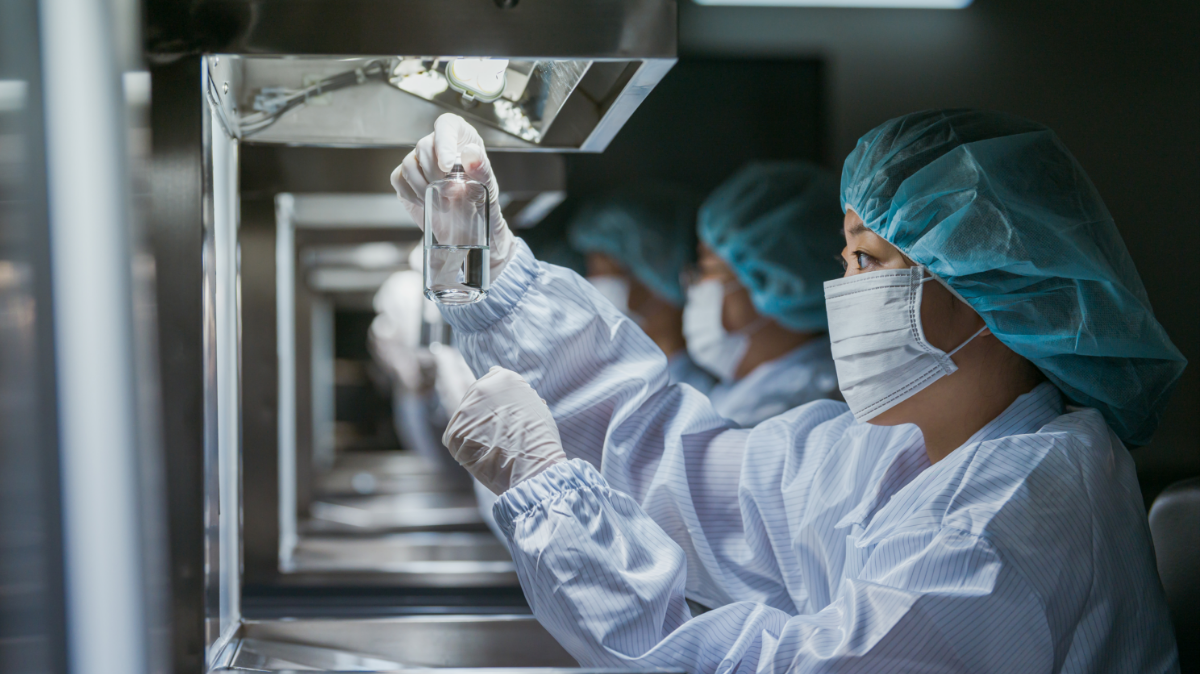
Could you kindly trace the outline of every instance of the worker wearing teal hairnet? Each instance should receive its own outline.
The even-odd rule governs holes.
[[[1187,363],[1155,318],[1143,285],[1113,220],[1083,169],[1052,131],[1036,123],[1005,114],[952,110],[916,113],[890,121],[864,136],[845,162],[842,177],[842,206],[862,218],[863,223],[937,278],[980,315],[990,332],[1017,354],[1028,360],[1076,404],[1097,409],[1125,443],[1143,445],[1151,439],[1169,394]]]
[[[988,113],[937,112],[905,116],[868,133],[847,162],[840,248],[845,276],[823,283],[830,348],[846,402],[815,400],[747,429],[735,428],[694,388],[669,385],[659,349],[571,271],[536,261],[520,239],[514,242],[488,296],[476,304],[441,307],[478,381],[466,395],[442,439],[457,461],[501,495],[493,509],[538,622],[583,666],[698,671],[1174,672],[1180,668],[1169,612],[1155,563],[1134,461],[1116,434],[1148,425],[1183,363],[1152,317],[1128,258],[1089,181],[1051,133],[1038,125]],[[443,156],[474,144],[478,136],[458,117],[434,129]],[[416,153],[397,191],[416,215],[423,176],[434,169]],[[1133,383],[1151,402],[1149,415],[1126,399],[1117,408],[1105,387]],[[1123,359],[1124,373],[1109,367],[1097,387],[1093,363]],[[1082,390],[1106,411],[1068,404]],[[774,270],[744,278],[751,296]],[[1049,357],[1027,347],[1044,340],[1058,345]],[[489,179],[486,155],[468,169]],[[689,600],[712,609],[699,615],[687,608]],[[1067,368],[1052,368],[1054,358],[1075,359]]]
[[[688,355],[682,331],[682,314],[685,295],[682,277],[696,263],[695,224],[701,196],[685,187],[659,183],[624,188],[586,201],[572,217],[568,226],[568,235],[571,246],[586,256],[587,278],[611,303],[634,320],[668,357],[668,372],[671,383],[686,383],[706,392],[713,384],[713,378],[694,363]]]
[[[837,384],[827,336],[823,281],[838,277],[842,271],[831,252],[841,247],[837,179],[811,163],[796,161],[754,162],[739,170],[708,197],[700,211],[698,230],[701,243],[698,281],[690,287],[684,326],[691,357],[721,379],[709,394],[717,412],[748,427],[800,404],[837,395]]]

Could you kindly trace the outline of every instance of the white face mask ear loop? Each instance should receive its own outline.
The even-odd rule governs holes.
[[[928,281],[933,280],[935,276],[925,276],[928,270],[922,265],[916,265],[911,273],[920,275],[919,280],[916,284],[915,297],[912,303],[910,318],[911,328],[916,336],[917,344],[931,354],[937,356],[937,349],[930,344],[925,336],[921,314],[921,307],[923,303],[923,285]]]
[[[952,357],[969,343],[988,329],[986,324],[957,347],[947,354],[948,357]]]
[[[749,337],[754,335],[768,324],[771,319],[767,316],[760,314],[752,323],[735,332]]]
[[[921,282],[922,284],[928,281],[935,280],[948,290],[956,298],[964,304],[970,307],[969,303],[947,283],[940,278],[930,272],[930,276],[922,278]],[[947,357],[952,357],[974,339],[989,329],[986,324],[957,347],[947,354]]]

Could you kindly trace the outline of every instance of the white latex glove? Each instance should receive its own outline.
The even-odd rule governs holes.
[[[518,373],[495,366],[468,389],[458,409],[451,418],[442,440],[456,460],[493,493],[499,494],[556,464],[567,460],[556,424],[546,404]]]
[[[426,189],[429,184],[445,177],[453,167],[455,158],[461,155],[461,161],[467,176],[488,186],[491,230],[490,253],[490,277],[494,282],[511,256],[513,248],[513,236],[502,214],[498,199],[499,195],[498,185],[480,135],[468,122],[458,115],[446,112],[435,121],[433,133],[421,139],[415,148],[391,174],[390,181],[407,212],[420,227],[425,227],[424,206]],[[440,232],[435,232],[440,238],[444,238]]]

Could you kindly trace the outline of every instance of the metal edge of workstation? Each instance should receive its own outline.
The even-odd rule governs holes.
[[[538,142],[531,142],[491,127],[485,121],[479,129],[493,154],[602,152],[632,115],[678,61],[673,54],[668,57],[639,57],[630,59],[594,58],[582,82],[572,90],[555,119]],[[244,133],[241,122],[246,111],[238,109],[239,101],[246,104],[245,82],[254,80],[243,71],[250,65],[246,59],[279,61],[274,57],[246,54],[222,53],[205,56],[210,85],[206,93],[230,134],[249,144],[336,148],[384,148],[413,146],[426,132],[439,113],[461,111],[390,87],[373,88],[368,108],[390,110],[388,118],[413,120],[395,127],[376,119],[352,126],[352,133],[335,124],[318,133],[308,129],[297,134],[250,131]],[[562,56],[520,52],[503,54],[505,57],[544,61],[561,60]],[[360,63],[367,56],[318,57],[303,53],[295,58],[325,62],[357,58]],[[602,86],[604,94],[585,88],[589,80],[593,86]],[[384,54],[368,55],[387,59]]]
[[[333,59],[411,54],[477,55],[542,60],[628,61],[629,66],[610,93],[585,105],[583,93],[573,93],[563,111],[564,121],[551,127],[543,141],[534,144],[499,133],[491,150],[502,152],[603,152],[612,138],[677,61],[676,0],[583,0],[566,4],[549,0],[526,0],[504,10],[490,0],[470,0],[432,5],[414,0],[325,0],[297,5],[279,0],[213,0],[194,3],[188,10],[155,1],[147,4],[146,46],[151,62],[167,62],[183,55],[206,54],[211,86],[207,92],[230,134],[247,142],[297,144],[318,147],[380,147],[413,145],[420,134],[377,131],[374,137],[342,139],[336,134],[314,137],[257,138],[241,134],[237,101],[242,92],[242,58],[302,58]],[[439,105],[426,102],[435,111]]]
[[[149,229],[157,268],[156,285],[164,447],[168,500],[172,643],[172,670],[178,672],[201,672],[205,665],[205,530],[206,450],[204,326],[204,158],[208,141],[204,132],[204,96],[201,86],[201,59],[197,57],[151,65],[152,91],[151,121],[152,135],[152,202]]]

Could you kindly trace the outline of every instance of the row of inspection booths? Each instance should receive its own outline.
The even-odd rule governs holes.
[[[58,325],[36,320],[26,342],[5,341],[3,352],[57,342],[59,368],[31,359],[28,378],[50,393],[26,399],[30,428],[62,429],[64,477],[43,503],[63,502],[62,533],[66,588],[31,590],[22,610],[55,628],[1,645],[5,662],[25,662],[25,671],[172,672],[396,671],[426,668],[513,668],[520,671],[584,671],[529,614],[510,557],[482,519],[469,479],[415,454],[397,435],[378,367],[365,348],[374,294],[392,273],[406,270],[422,235],[387,187],[391,170],[443,112],[459,112],[480,128],[505,191],[500,199],[513,226],[534,222],[563,197],[564,153],[601,152],[676,61],[676,0],[218,0],[87,3],[20,1],[5,8],[4,49],[23,48],[23,68],[51,85],[20,89],[26,109],[88,113],[40,128],[29,114],[18,131],[47,153],[23,154],[18,168],[46,167],[50,185],[20,184],[47,199],[50,221],[71,207],[81,226],[29,246],[48,271],[30,281],[29,292],[62,312]],[[448,86],[444,72],[453,58],[507,58],[504,95],[489,102]],[[52,397],[90,390],[104,411],[75,418]],[[448,330],[426,311],[421,346],[449,344]],[[7,576],[39,577],[50,554],[0,569]],[[89,355],[111,343],[110,355],[76,366],[62,355],[74,345]],[[67,321],[70,302],[91,307],[90,324]],[[124,98],[103,88],[119,81]]]
[[[689,170],[698,185],[716,186],[734,166],[759,155],[818,158],[823,147],[819,66],[800,62],[677,64],[677,0],[7,0],[0,10],[0,671],[195,674],[225,672],[386,672],[425,669],[585,672],[532,617],[505,547],[489,530],[465,472],[416,450],[417,427],[436,438],[437,413],[389,380],[368,337],[378,290],[396,273],[412,273],[422,234],[390,192],[387,176],[441,113],[460,113],[480,130],[498,176],[506,220],[518,230],[541,222],[567,191],[567,168],[603,152],[605,160],[637,162],[644,176]],[[454,59],[506,59],[502,94],[485,95],[446,77]],[[452,334],[427,305],[412,316],[423,353],[450,348]],[[743,154],[706,163],[714,132]],[[611,165],[595,164],[571,179],[610,180]],[[673,144],[689,148],[695,161],[671,159],[662,149]],[[637,111],[659,115],[652,133],[638,126]]]

